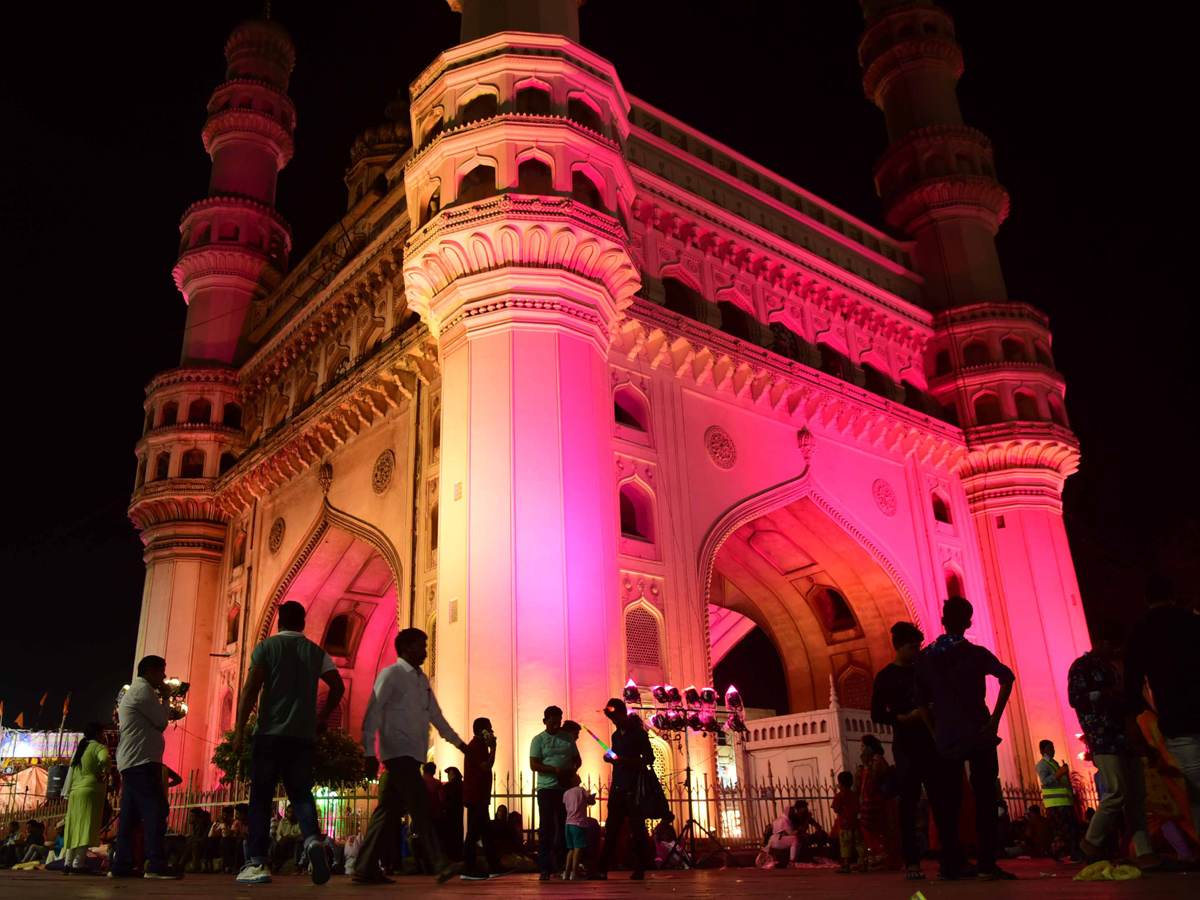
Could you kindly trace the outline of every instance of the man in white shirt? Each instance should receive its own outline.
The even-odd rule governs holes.
[[[443,852],[429,808],[429,799],[420,768],[427,758],[430,724],[434,725],[444,739],[465,752],[467,746],[445,719],[427,678],[420,668],[427,656],[427,635],[418,629],[411,628],[400,631],[395,640],[398,662],[380,671],[364,718],[362,739],[368,777],[376,777],[381,757],[387,770],[377,806],[371,818],[355,865],[354,882],[358,884],[378,884],[393,883],[378,870],[381,858],[395,846],[406,810],[412,816],[413,833],[419,835],[428,852],[439,881],[444,882],[459,871]]]
[[[168,723],[166,675],[165,659],[157,656],[146,656],[138,663],[137,676],[121,698],[118,708],[120,735],[116,756],[122,783],[118,834],[110,877],[130,877],[134,875],[134,838],[138,825],[144,823],[145,866],[144,877],[148,879],[179,879],[183,874],[167,869],[165,847],[168,806],[162,774],[162,762],[165,746],[164,732]]]

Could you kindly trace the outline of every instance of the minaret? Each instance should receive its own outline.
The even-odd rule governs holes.
[[[959,468],[981,547],[987,585],[966,585],[968,594],[986,590],[994,611],[996,648],[1017,672],[1020,702],[1010,707],[1010,753],[1027,777],[1031,776],[1038,742],[1047,738],[1074,753],[1083,748],[1074,737],[1077,719],[1066,698],[1066,676],[1070,663],[1090,645],[1062,515],[1062,484],[1078,466],[1078,442],[1068,427],[1063,400],[1065,381],[1054,368],[1048,318],[1029,304],[1009,301],[993,237],[1008,212],[1008,193],[996,179],[990,142],[982,133],[963,124],[955,89],[964,65],[952,18],[929,0],[860,0],[867,24],[858,45],[866,96],[884,112],[890,145],[876,167],[876,182],[888,223],[914,239],[913,260],[925,283],[925,303],[935,311],[935,332],[927,352],[930,391],[963,428],[969,450]]]
[[[521,771],[547,705],[556,704],[594,730],[604,727],[597,703],[623,685],[616,570],[617,498],[609,440],[612,403],[607,357],[612,327],[640,285],[624,224],[634,197],[633,180],[620,148],[629,130],[629,105],[611,64],[574,42],[579,0],[449,0],[463,15],[464,43],[443,53],[411,86],[412,131],[417,149],[405,173],[412,232],[405,250],[404,279],[408,301],[438,340],[442,371],[442,446],[439,507],[438,696],[447,717],[456,723],[489,714],[501,739],[496,770]]]
[[[136,654],[165,656],[170,674],[190,683],[196,696],[209,696],[213,654],[227,647],[214,645],[216,620],[223,615],[221,574],[229,520],[215,502],[215,482],[245,448],[241,408],[237,400],[237,366],[248,353],[251,303],[274,287],[285,270],[291,235],[273,208],[277,173],[291,156],[295,112],[285,92],[295,56],[287,31],[275,22],[252,20],[235,28],[226,45],[227,80],[213,92],[202,137],[213,162],[208,198],[191,206],[183,216],[181,252],[173,275],[189,306],[181,366],[158,374],[147,387],[145,429],[137,445],[138,467],[129,513],[145,545],[146,574]],[[196,703],[181,727],[169,728],[165,763],[185,776],[208,765],[209,704]]]
[[[296,111],[286,92],[294,62],[294,46],[284,27],[271,20],[250,20],[235,28],[226,44],[227,80],[215,89],[208,103],[208,117],[201,134],[212,161],[208,198],[190,206],[182,218],[180,254],[173,276],[189,307],[181,361],[183,365],[208,362],[238,364],[248,355],[251,304],[271,291],[286,271],[291,239],[289,227],[274,209],[277,175],[292,157]]]

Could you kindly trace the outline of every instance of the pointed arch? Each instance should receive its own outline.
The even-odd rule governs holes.
[[[318,514],[269,594],[269,600],[260,616],[256,632],[258,642],[266,638],[278,607],[314,551],[331,528],[340,530],[376,549],[387,564],[397,589],[397,622],[403,618],[399,598],[403,596],[402,585],[402,568],[399,555],[391,541],[380,531],[368,523],[332,506],[325,497]]]

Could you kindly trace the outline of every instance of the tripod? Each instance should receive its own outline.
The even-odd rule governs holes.
[[[674,846],[663,862],[663,868],[670,868],[673,859],[677,859],[685,868],[700,868],[709,860],[723,854],[734,868],[739,866],[737,859],[720,841],[713,832],[697,821],[693,815],[692,769],[690,765],[690,740],[685,732],[683,739],[685,750],[685,780],[683,784],[687,794],[688,817],[682,829],[678,834]],[[695,844],[697,828],[715,845],[714,849],[699,859],[696,858]]]

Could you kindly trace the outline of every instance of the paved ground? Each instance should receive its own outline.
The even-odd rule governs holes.
[[[370,896],[383,900],[403,898],[505,898],[509,900],[551,896],[563,898],[632,898],[643,897],[700,898],[715,900],[788,900],[814,896],[854,900],[909,900],[918,888],[928,900],[1055,900],[1072,897],[1081,900],[1164,900],[1198,896],[1200,873],[1165,873],[1126,883],[1073,883],[1070,878],[1078,870],[1046,861],[1009,861],[1005,867],[1022,877],[1019,881],[1003,883],[907,883],[896,873],[841,876],[829,870],[773,870],[737,869],[650,873],[643,883],[631,882],[624,873],[614,873],[608,882],[539,884],[536,875],[516,875],[480,883],[452,882],[440,887],[427,877],[399,877],[396,885],[373,888],[351,886],[349,878],[336,876],[327,886],[317,887],[301,877],[279,877],[271,884],[251,888],[237,885],[229,876],[192,875],[179,882],[118,880],[96,877],[66,877],[52,872],[0,872],[0,898],[19,900],[208,900],[215,898],[282,900],[295,897],[299,900],[348,900]]]

